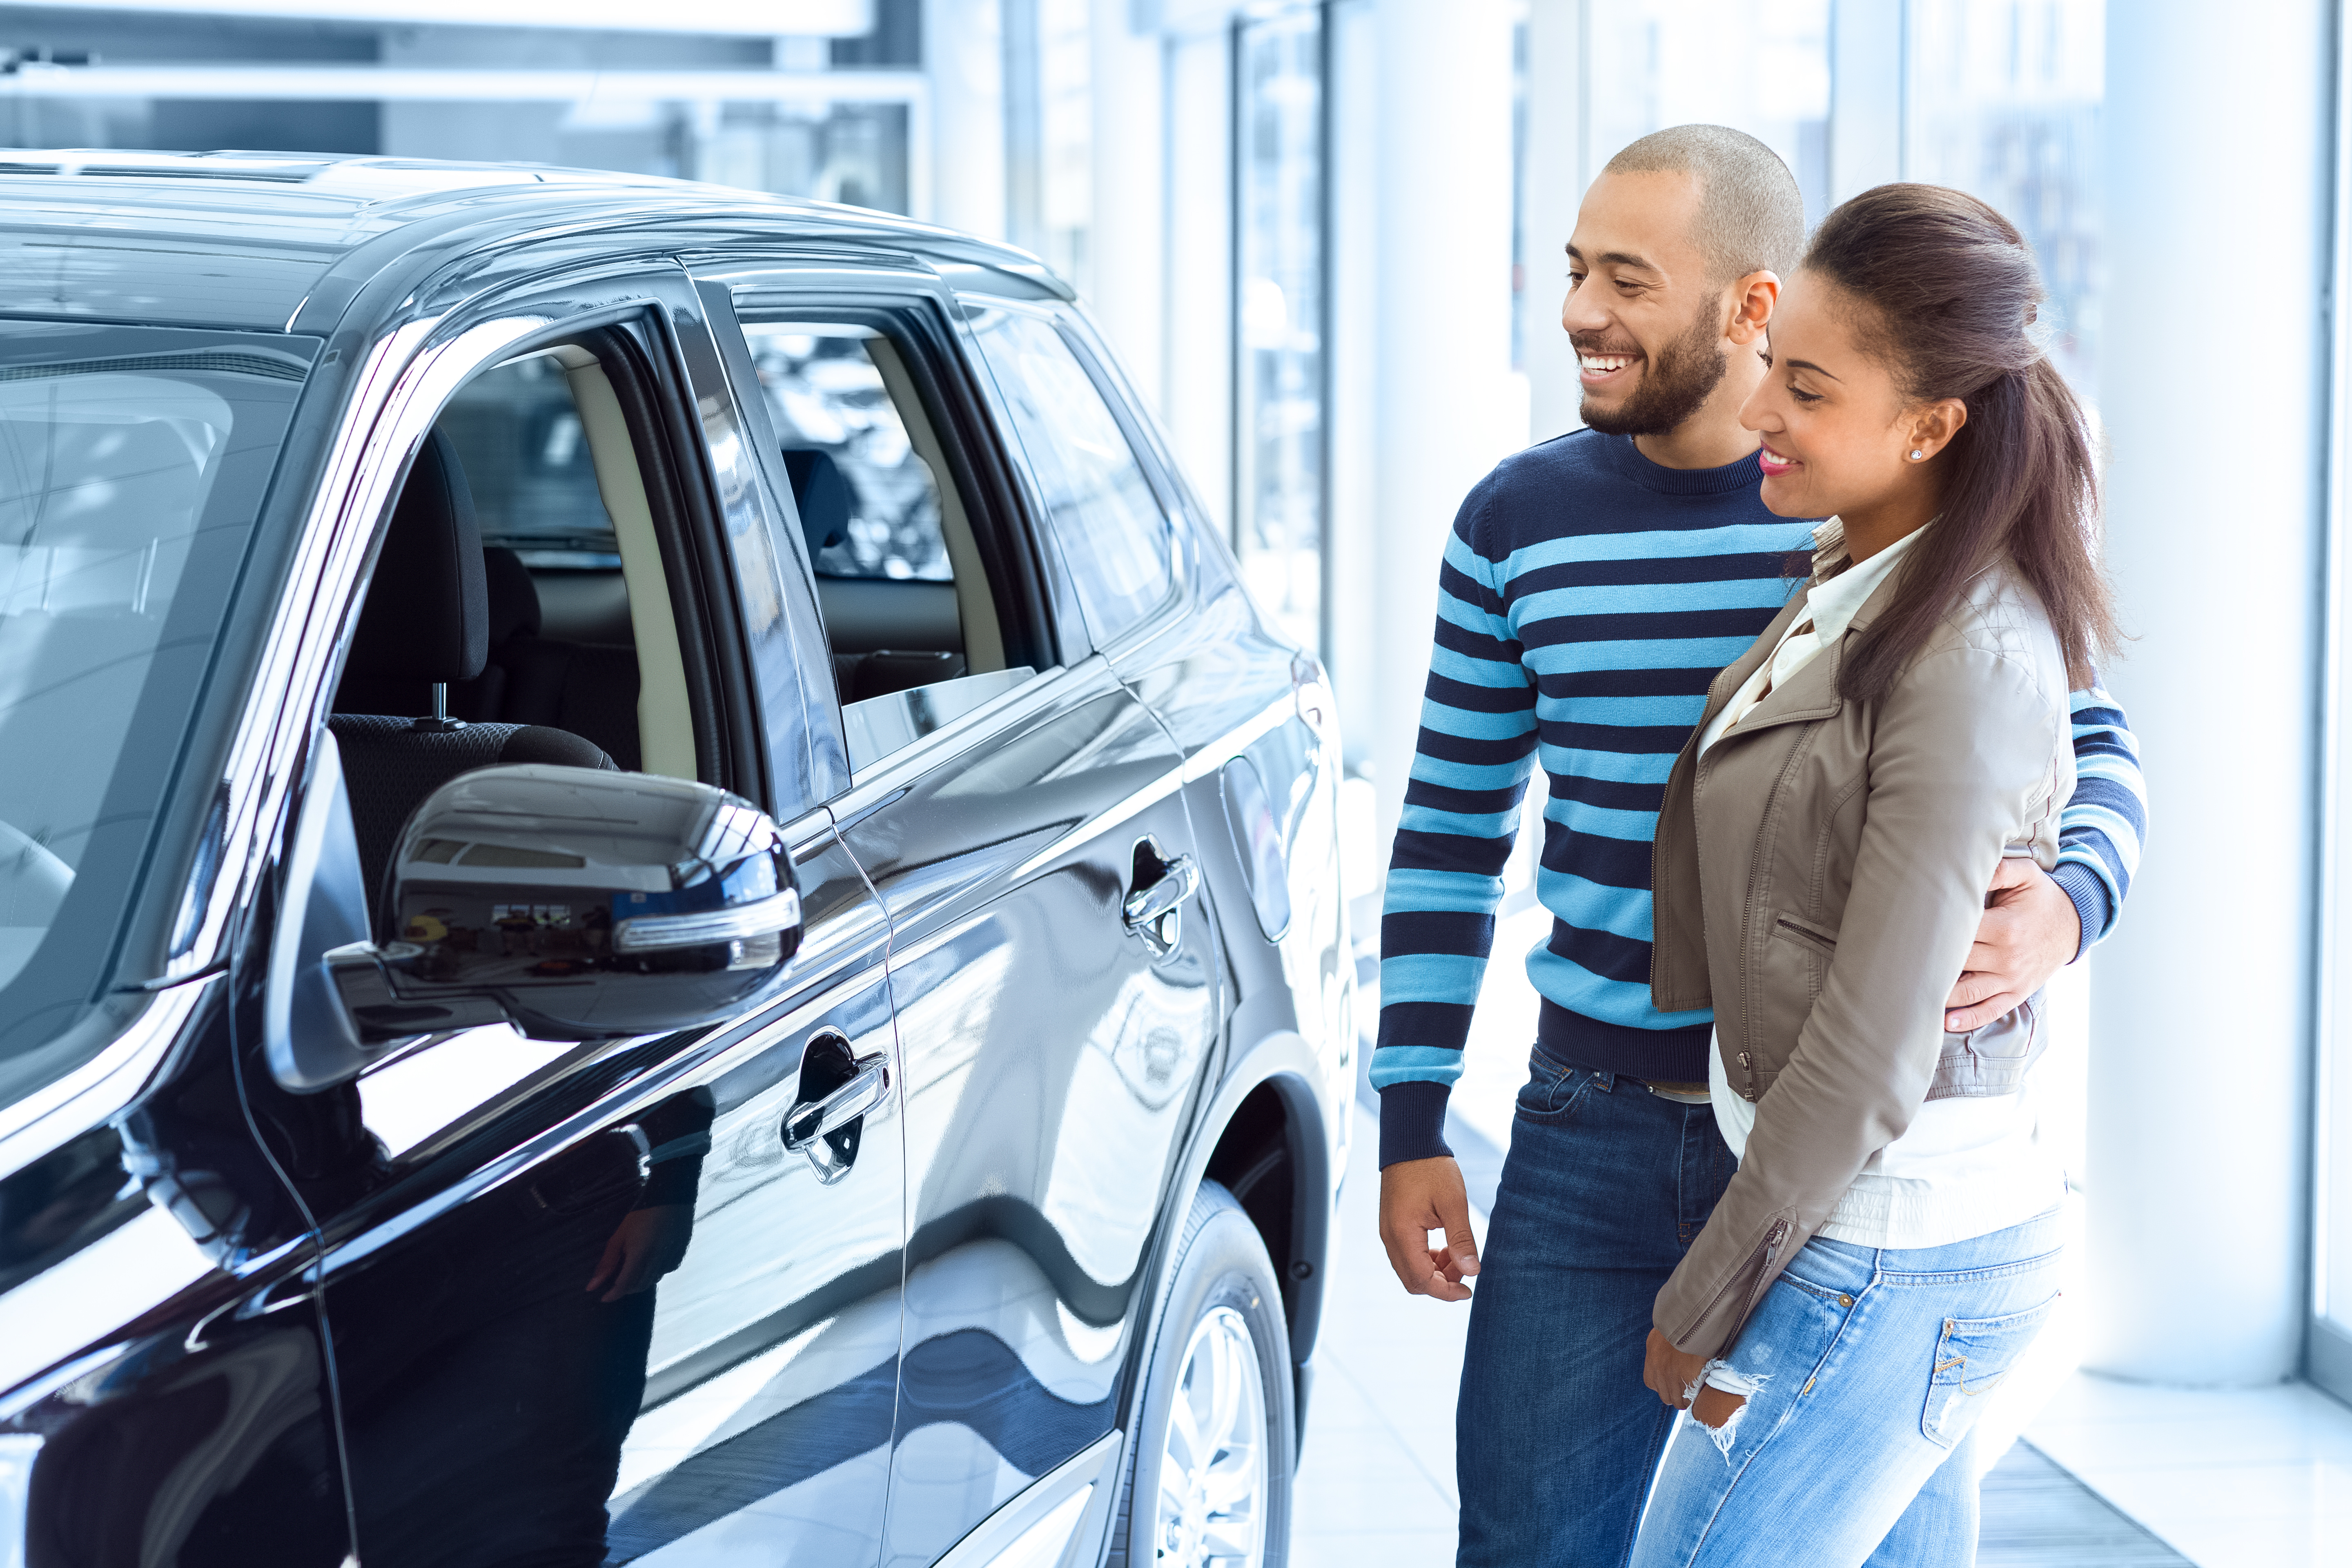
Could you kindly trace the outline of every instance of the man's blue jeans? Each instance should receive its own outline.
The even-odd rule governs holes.
[[[1523,1089],[1476,1279],[1457,1415],[1460,1568],[1621,1568],[1629,1561],[1645,1497],[1675,1415],[1641,1380],[1654,1300],[1706,1221],[1736,1167],[1708,1107],[1664,1100],[1633,1080],[1558,1061],[1536,1049]],[[1892,1566],[1914,1561],[1922,1543],[1975,1532],[1976,1476],[1964,1452],[1933,1478],[1873,1562]]]
[[[1718,1431],[1685,1418],[1664,1462],[1634,1553],[1634,1568],[1863,1568],[1971,1431],[1988,1398],[2039,1331],[2055,1302],[2062,1227],[2056,1210],[2036,1220],[1945,1247],[1885,1250],[1816,1237],[1793,1258],[1745,1325],[1725,1363],[1758,1386]],[[1914,1542],[1904,1568],[1969,1568],[1976,1556],[1971,1538]]]

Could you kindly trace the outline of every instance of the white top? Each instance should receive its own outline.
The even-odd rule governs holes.
[[[1945,1246],[2021,1224],[2058,1205],[2064,1195],[2063,1166],[2039,1139],[2030,1073],[2025,1089],[2010,1096],[1954,1098],[1926,1102],[1903,1135],[1874,1154],[1818,1233],[1825,1237],[1872,1247],[1915,1248]],[[1906,536],[1862,563],[1811,585],[1807,615],[1792,625],[1770,658],[1751,675],[1701,736],[1701,755],[1765,697],[1846,632],[1853,616],[1925,530]],[[1709,1083],[1717,1126],[1736,1159],[1743,1155],[1759,1108],[1731,1089],[1717,1042],[1710,1040]],[[1830,562],[1842,551],[1843,528],[1833,518],[1815,531],[1817,549]]]

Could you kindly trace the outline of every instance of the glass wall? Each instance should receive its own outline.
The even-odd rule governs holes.
[[[1323,647],[1324,480],[1322,26],[1319,10],[1302,10],[1237,29],[1236,160],[1235,529],[1237,553],[1256,598],[1303,647]]]
[[[1699,121],[1727,125],[1752,134],[1777,152],[1798,176],[1811,222],[1827,211],[1829,189],[1830,0],[1644,0],[1602,5],[1585,5],[1586,178],[1590,180],[1616,151],[1644,134],[1673,125]]]
[[[2087,395],[2094,389],[2098,331],[2098,115],[2104,87],[2105,0],[1910,0],[1905,146],[1906,177],[1964,189],[1986,201],[2016,223],[2035,249],[2051,296],[2053,348],[2068,377]]]

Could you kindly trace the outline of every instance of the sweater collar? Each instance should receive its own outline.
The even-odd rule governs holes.
[[[1601,436],[1612,467],[1620,476],[1646,489],[1665,495],[1705,496],[1726,494],[1759,486],[1762,477],[1759,456],[1753,452],[1729,464],[1709,468],[1675,468],[1658,464],[1642,455],[1631,436]]]

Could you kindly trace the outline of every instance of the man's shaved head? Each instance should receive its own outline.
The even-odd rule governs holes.
[[[1603,174],[1664,173],[1690,174],[1700,187],[1694,238],[1706,258],[1711,283],[1721,284],[1759,270],[1769,270],[1785,279],[1794,272],[1801,253],[1805,229],[1802,196],[1792,174],[1779,156],[1759,140],[1730,128],[1706,124],[1687,124],[1662,130],[1633,142],[1608,162]]]

